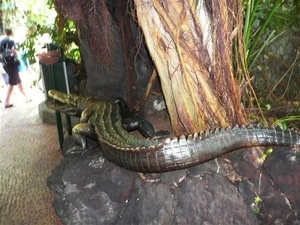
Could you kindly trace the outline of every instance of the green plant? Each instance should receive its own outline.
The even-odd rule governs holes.
[[[37,43],[40,37],[45,34],[49,34],[51,38],[51,43],[60,47],[63,51],[65,57],[73,60],[79,64],[81,60],[78,44],[78,40],[75,26],[73,22],[62,17],[57,14],[53,4],[53,0],[2,0],[1,8],[3,12],[3,16],[2,18],[5,25],[13,28],[18,27],[23,27],[23,30],[26,30],[26,34],[22,33],[23,39],[20,46],[26,53],[25,55],[31,64],[36,61],[37,47]],[[16,35],[20,37],[20,34]]]
[[[266,47],[268,46],[278,38],[284,34],[287,27],[294,27],[296,30],[299,25],[299,20],[300,16],[299,12],[300,8],[300,2],[293,0],[266,0],[262,1],[258,0],[243,0],[243,5],[244,21],[243,32],[244,50],[246,54],[245,59],[248,71],[254,73],[256,67],[259,71],[267,69],[262,65]],[[261,107],[262,103],[258,99],[257,95],[252,86],[252,83],[254,76],[250,77],[246,77],[249,87],[245,88],[245,93],[248,93],[248,99],[254,99],[260,110],[260,113],[263,119],[267,123],[264,117]],[[274,87],[274,90],[281,81],[280,80]],[[253,102],[249,101],[251,106]]]
[[[2,9],[2,19],[4,27],[11,27],[15,32],[19,28],[25,28],[29,33],[34,31],[40,26],[52,26],[56,15],[56,12],[52,6],[52,0],[46,1],[48,0],[2,0],[0,6],[1,11]],[[25,39],[26,33],[18,33]]]
[[[246,58],[246,63],[247,61],[249,72],[253,69],[256,62],[262,52],[267,46],[281,35],[282,35],[284,28],[294,21],[294,15],[290,13],[293,7],[289,10],[283,6],[284,0],[267,0],[263,1],[257,0],[243,0],[244,19],[243,36],[245,46]]]
[[[279,126],[282,130],[286,130],[288,126],[287,123],[289,122],[300,121],[300,115],[291,115],[275,120],[272,124],[272,126]]]
[[[4,27],[9,27],[13,29],[15,36],[15,41],[19,44],[22,49],[26,51],[26,55],[29,59],[30,63],[34,63],[36,53],[35,48],[36,42],[39,36],[45,33],[49,33],[52,29],[53,31],[54,21],[57,14],[53,7],[52,0],[2,0],[1,3],[0,8],[2,11],[2,19]]]
[[[23,49],[25,53],[24,57],[25,57],[29,60],[30,64],[33,64],[36,60],[36,56],[37,52],[36,49],[36,45],[39,39],[43,34],[47,34],[51,33],[52,28],[53,24],[52,26],[37,26],[37,28],[31,31],[27,36],[27,39],[18,47]]]
[[[52,42],[52,43],[58,46],[63,49],[64,53],[64,57],[69,58],[75,61],[75,62],[80,63],[81,61],[81,56],[79,48],[79,41],[77,33],[77,30],[75,25],[74,22],[59,15],[58,15],[55,22],[55,30],[54,28],[51,34]]]
[[[267,157],[273,152],[273,149],[271,148],[267,148],[269,149],[266,149],[260,157],[261,161],[264,162]]]
[[[262,201],[262,200],[257,194],[254,199],[254,201],[251,205],[252,209],[253,209],[254,213],[258,214],[259,212],[259,205]]]

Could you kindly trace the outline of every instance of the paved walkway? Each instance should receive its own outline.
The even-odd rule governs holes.
[[[44,99],[43,93],[37,88],[29,90],[30,95],[33,101],[27,104],[16,87],[12,100],[16,107],[5,109],[2,102],[0,108],[0,116],[1,120],[0,127],[0,225],[62,225],[51,204],[53,202],[55,194],[46,186],[46,180],[55,166],[59,164],[62,157],[60,153],[59,148],[56,126],[42,124],[38,114],[38,106]],[[0,99],[3,100],[4,94],[4,89],[0,87]]]

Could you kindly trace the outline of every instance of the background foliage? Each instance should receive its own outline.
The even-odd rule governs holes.
[[[299,86],[300,80],[298,75],[300,71],[299,49],[300,43],[300,1],[296,0],[267,0],[263,1],[257,0],[243,0],[244,12],[244,25],[243,30],[247,65],[250,76],[251,84],[255,91],[246,97],[247,106],[253,108],[258,107],[263,118],[263,114],[267,115],[269,121],[257,119],[262,123],[281,125],[282,128],[286,127],[286,121],[290,126],[292,121],[299,120],[299,116],[293,116],[299,113],[299,101],[300,91]],[[248,93],[246,88],[243,93]]]
[[[13,29],[16,41],[20,43],[31,63],[35,62],[37,53],[45,43],[51,43],[61,47],[64,51],[65,57],[70,58],[80,63],[80,53],[79,51],[75,25],[72,21],[63,18],[56,14],[52,0],[2,0],[1,3],[2,17],[3,27],[9,27]]]
[[[245,47],[246,57],[247,64],[250,71],[253,69],[258,58],[264,49],[271,43],[282,35],[288,27],[297,27],[299,24],[300,15],[299,17],[299,1],[268,0],[263,1],[257,0],[243,0],[244,12],[244,21],[245,21],[243,29]]]
[[[44,26],[49,27],[49,29],[53,28],[56,15],[56,12],[52,6],[51,1],[41,0],[2,0],[1,2],[2,18],[4,27],[11,27],[17,32],[26,30],[28,34],[29,33],[36,30],[40,27]],[[16,34],[24,37],[26,33],[18,33]]]

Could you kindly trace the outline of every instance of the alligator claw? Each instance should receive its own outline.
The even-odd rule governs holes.
[[[85,154],[83,153],[87,152],[88,149],[84,149],[80,146],[76,146],[72,147],[68,149],[67,150],[65,153],[66,156],[70,155],[81,154]]]

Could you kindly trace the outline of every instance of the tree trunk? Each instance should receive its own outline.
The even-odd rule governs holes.
[[[232,51],[232,39],[241,27],[233,27],[241,21],[237,21],[241,12],[241,2],[232,0],[222,1],[194,1],[182,0],[172,1],[150,0],[134,0],[136,6],[138,21],[144,33],[148,48],[155,64],[160,78],[172,126],[176,134],[182,134],[193,133],[197,131],[220,126],[225,127],[230,125],[247,123],[245,112],[241,103],[239,89],[234,77],[232,62],[233,58]]]

